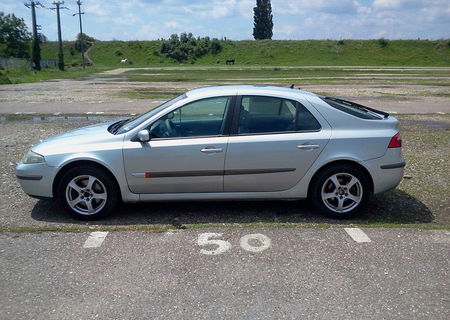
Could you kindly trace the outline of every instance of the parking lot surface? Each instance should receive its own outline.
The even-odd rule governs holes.
[[[446,230],[372,229],[343,228],[321,229],[220,229],[170,230],[164,233],[143,232],[7,234],[0,234],[0,303],[2,307],[2,319],[336,319],[446,319],[449,307],[449,266],[450,232]]]
[[[150,87],[154,92],[166,88],[183,91],[206,84],[189,82],[108,82],[85,78],[85,80],[56,80],[0,87],[0,319],[409,319],[447,319],[450,306],[450,244],[449,155],[450,101],[447,86],[428,84],[371,83],[337,84],[305,84],[302,89],[342,97],[398,115],[404,142],[404,155],[407,161],[404,178],[396,190],[373,198],[357,218],[345,221],[329,219],[319,214],[308,201],[165,202],[121,205],[107,219],[91,222],[76,221],[50,200],[36,200],[25,195],[16,181],[14,167],[29,147],[41,139],[80,127],[144,112],[167,99],[159,98],[137,99],[135,93]],[[108,74],[119,76],[123,69]]]

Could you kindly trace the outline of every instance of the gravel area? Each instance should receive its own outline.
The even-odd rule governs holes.
[[[114,114],[142,113],[162,103],[161,99],[140,99],[124,97],[124,93],[132,93],[146,88],[165,89],[184,91],[208,85],[221,84],[231,84],[220,80],[200,83],[190,82],[143,82],[121,81],[108,81],[130,69],[123,68],[104,72],[99,79],[94,75],[86,79],[60,79],[31,83],[4,85],[0,85],[0,114],[27,113],[62,113],[66,114],[98,112]],[[362,79],[360,83],[350,84],[316,84],[300,85],[301,89],[323,94],[347,98],[360,103],[389,112],[402,113],[450,113],[450,90],[448,86],[443,86],[420,84],[400,84],[390,83],[386,85],[370,83],[364,83]],[[105,76],[111,76],[111,78],[105,80]]]
[[[294,201],[202,202],[151,203],[122,205],[106,220],[87,224],[92,225],[98,224],[112,226],[155,225],[172,224],[175,220],[185,224],[223,223],[338,223],[427,223],[445,225],[450,225],[450,169],[447,162],[450,157],[450,117],[446,115],[400,115],[404,144],[404,153],[407,163],[405,178],[396,190],[373,198],[358,220],[338,221],[327,219],[318,214],[308,201]],[[85,226],[86,224],[71,219],[57,204],[51,201],[32,199],[23,193],[15,178],[14,166],[21,158],[30,145],[43,138],[100,121],[110,121],[115,118],[98,116],[93,118],[73,117],[66,120],[43,120],[39,117],[33,118],[19,117],[14,120],[0,120],[0,168],[1,172],[0,195],[0,226],[14,227],[71,226]]]

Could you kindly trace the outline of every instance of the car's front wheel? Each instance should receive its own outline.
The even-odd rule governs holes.
[[[118,195],[118,190],[112,178],[106,172],[99,168],[92,166],[85,166],[75,167],[67,171],[63,176],[59,184],[59,196],[65,209],[74,217],[78,219],[89,220],[95,220],[108,214],[116,206]]]
[[[356,167],[345,165],[338,165],[326,169],[319,173],[312,185],[311,194],[312,201],[321,211],[334,218],[346,218],[353,217],[364,205],[367,201],[370,195],[370,186],[369,181],[364,171]]]

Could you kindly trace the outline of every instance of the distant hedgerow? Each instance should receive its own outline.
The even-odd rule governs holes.
[[[159,53],[180,63],[184,63],[188,62],[194,63],[196,59],[209,53],[214,54],[218,54],[222,49],[221,41],[217,39],[210,39],[209,37],[199,38],[201,37],[196,38],[190,33],[181,33],[179,37],[177,34],[172,34],[168,40],[162,40]]]

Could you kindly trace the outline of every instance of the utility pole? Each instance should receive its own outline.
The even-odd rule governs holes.
[[[32,14],[32,28],[33,32],[32,51],[32,62],[34,62],[34,68],[39,71],[41,70],[41,66],[40,61],[41,60],[39,39],[37,29],[38,31],[38,27],[36,23],[36,14],[35,10],[36,6],[44,7],[43,6],[40,2],[35,1],[25,2],[24,4],[26,7],[31,8]]]
[[[59,6],[64,4],[64,1],[56,1],[52,4],[56,6],[55,8],[51,8],[51,10],[56,10],[57,14],[58,37],[59,46],[58,61],[59,70],[64,71],[64,59],[63,48],[61,31],[60,14],[60,9],[69,9],[66,7],[61,7]]]
[[[79,15],[80,35],[80,47],[81,51],[82,63],[83,69],[85,68],[85,64],[84,49],[84,41],[83,37],[82,24],[81,15],[85,13],[83,12],[81,12],[81,6],[82,2],[79,0],[77,1],[78,9],[78,13],[73,14],[73,16]]]

